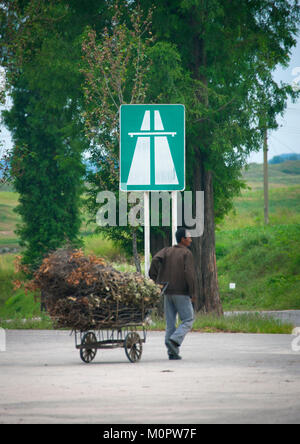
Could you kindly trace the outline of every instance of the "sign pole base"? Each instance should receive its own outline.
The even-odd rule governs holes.
[[[145,263],[145,277],[147,278],[149,277],[150,261],[150,193],[148,192],[144,192],[144,241]]]
[[[178,222],[177,207],[177,191],[172,191],[172,244],[173,246],[177,244],[176,237],[177,226]]]

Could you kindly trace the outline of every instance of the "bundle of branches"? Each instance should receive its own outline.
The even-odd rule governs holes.
[[[54,322],[56,327],[70,328],[85,331],[91,329],[120,326],[130,323],[139,323],[143,322],[147,312],[157,305],[162,289],[149,279],[144,278],[140,273],[122,273],[107,265],[103,259],[92,256],[85,257],[82,250],[60,249],[47,257],[35,274],[32,282],[34,289],[38,289],[42,292],[47,309]]]

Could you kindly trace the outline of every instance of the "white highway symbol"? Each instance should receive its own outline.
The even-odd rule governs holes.
[[[127,185],[133,186],[138,185],[151,185],[151,148],[150,137],[154,135],[155,157],[155,185],[177,185],[179,184],[170,149],[167,136],[175,137],[178,133],[174,132],[165,132],[159,111],[154,111],[154,131],[151,130],[150,110],[145,112],[140,132],[131,132],[127,134],[131,137],[137,136],[137,142],[128,178]]]

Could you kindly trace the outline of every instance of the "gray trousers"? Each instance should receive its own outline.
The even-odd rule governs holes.
[[[166,330],[165,341],[168,341],[170,339],[176,343],[180,346],[182,343],[186,335],[191,329],[193,325],[194,319],[194,311],[192,303],[190,297],[185,295],[164,295],[164,310],[166,322]],[[176,330],[176,317],[178,313],[180,318],[181,323]]]

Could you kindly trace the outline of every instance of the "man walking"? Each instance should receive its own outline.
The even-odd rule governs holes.
[[[166,322],[166,328],[165,343],[168,350],[169,359],[174,360],[182,359],[179,353],[179,349],[187,333],[191,330],[194,320],[194,312],[192,302],[195,296],[195,272],[193,256],[189,248],[192,242],[191,234],[184,228],[179,228],[176,233],[177,246],[165,248],[156,254],[153,258],[149,272],[149,277],[158,284],[168,282],[169,284],[164,297],[164,307]],[[182,324],[176,329],[176,317],[178,313]]]

